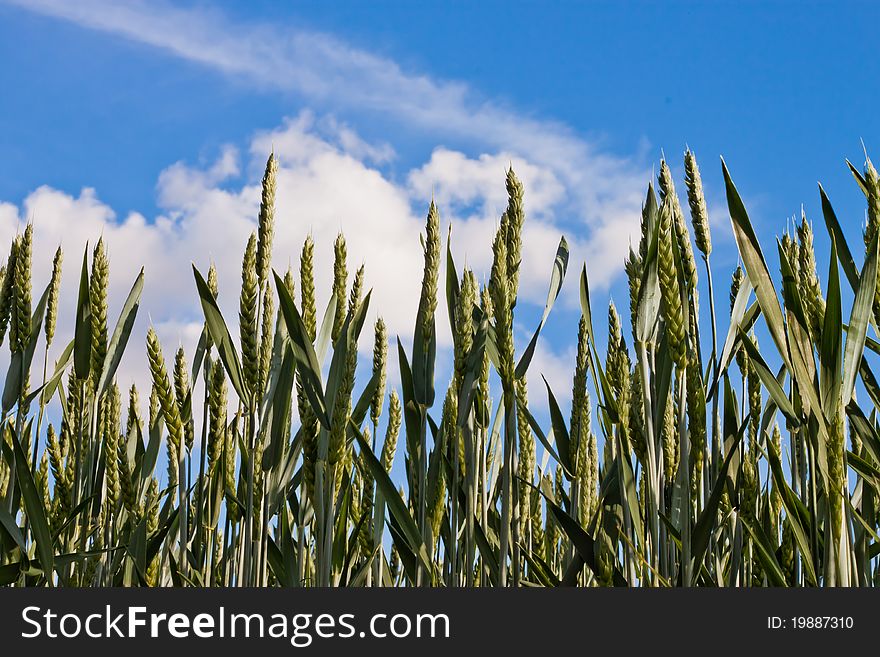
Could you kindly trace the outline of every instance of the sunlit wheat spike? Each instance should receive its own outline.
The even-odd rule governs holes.
[[[533,481],[536,464],[536,451],[535,438],[530,427],[527,414],[528,401],[527,378],[523,377],[515,381],[517,412],[517,426],[520,450],[518,459],[519,469],[518,475],[521,481],[520,486],[520,512],[521,532],[525,536],[531,524],[531,506],[530,485]]]
[[[496,234],[493,246],[493,260],[489,284],[489,291],[492,302],[500,369],[499,373],[503,380],[513,382],[513,351],[511,294],[509,278],[507,268],[507,234],[509,223],[505,215]]]
[[[105,453],[105,471],[107,500],[111,507],[115,507],[120,498],[121,489],[118,457],[119,443],[121,438],[119,420],[121,403],[118,387],[114,384],[110,388],[105,400],[104,424],[102,431],[104,437]]]
[[[144,513],[147,521],[146,526],[148,536],[153,536],[159,527],[159,491],[158,482],[155,478],[151,478],[148,487],[145,504]],[[146,575],[147,583],[151,586],[157,586],[159,583],[159,556],[157,553],[148,565],[148,569]]]
[[[261,501],[264,493],[264,489],[265,479],[263,467],[254,467],[253,480],[252,484],[254,500],[253,509],[253,519],[251,531],[251,541],[258,542],[263,531],[262,529],[263,505]],[[251,457],[257,463],[261,463],[265,447],[265,434],[260,433],[257,437]]]
[[[754,449],[757,455],[760,428],[762,404],[762,387],[759,375],[753,363],[749,360],[746,373],[746,380],[748,397],[749,419],[749,445],[750,449]],[[753,331],[750,336],[756,347],[759,342]]]
[[[117,453],[116,457],[118,461],[121,496],[124,508],[133,519],[138,518],[141,514],[141,510],[138,503],[139,491],[135,488],[139,488],[139,482],[133,481],[132,468],[128,453],[128,431],[120,437],[117,446]]]
[[[340,232],[337,236],[334,247],[333,284],[332,288],[337,300],[336,309],[331,336],[332,341],[335,343],[339,337],[344,323],[346,313],[345,304],[347,289],[347,250],[346,241],[344,235]]]
[[[801,295],[806,307],[811,335],[814,342],[819,343],[825,312],[825,304],[817,271],[813,241],[813,235],[812,228],[804,215],[801,222],[797,229],[799,242],[798,255],[798,281]]]
[[[217,270],[213,260],[210,264],[206,280],[209,291],[213,299],[217,300],[219,296],[219,286]],[[205,335],[206,347],[206,351],[210,352],[213,345],[213,341],[210,333],[207,327],[207,323],[204,323],[203,330]]]
[[[396,390],[392,390],[389,396],[389,401],[388,420],[386,433],[381,454],[381,461],[387,473],[390,474],[397,446],[399,433],[401,427],[402,415],[401,403]]]
[[[169,485],[176,485],[177,462],[179,450],[181,450],[184,442],[184,431],[180,413],[168,375],[159,339],[152,327],[148,330],[147,343],[147,349],[150,369],[158,400],[168,430],[169,476],[173,481],[169,481]]]
[[[579,470],[578,463],[586,457],[586,436],[589,431],[590,417],[590,400],[587,385],[587,372],[589,364],[589,347],[586,318],[582,314],[579,323],[576,360],[572,388],[572,400],[570,424],[570,434],[572,461],[576,472],[587,472],[587,469]]]
[[[704,386],[695,348],[691,349],[688,355],[686,374],[686,397],[688,428],[688,434],[691,452],[691,460],[693,465],[691,482],[693,495],[697,493],[703,468],[703,462],[706,446],[706,403]]]
[[[15,260],[15,273],[13,290],[14,298],[11,339],[13,351],[24,352],[30,335],[32,294],[32,284],[31,280],[32,262],[33,224],[28,224],[21,238]]]
[[[58,309],[58,303],[60,291],[61,274],[63,259],[63,252],[60,245],[57,249],[54,257],[46,308],[45,324],[44,327],[47,346],[51,346],[55,333],[57,325]]]
[[[384,400],[386,387],[388,339],[385,321],[379,316],[375,323],[372,371],[378,382],[371,398],[370,411],[370,417],[374,427],[378,426]]]
[[[183,347],[179,347],[175,355],[174,369],[173,373],[176,401],[182,419],[186,416],[187,400],[190,394],[190,385],[188,367]],[[184,427],[185,445],[188,450],[192,450],[194,439],[194,428],[191,416],[188,421],[183,421]]]
[[[790,266],[795,277],[796,282],[800,276],[799,269],[799,248],[797,240],[792,238],[787,229],[782,235],[781,242],[782,250]]]
[[[97,385],[106,355],[108,346],[108,333],[107,322],[108,304],[109,262],[103,238],[100,238],[94,248],[90,280],[89,296],[92,332],[91,369],[92,384]]]
[[[639,294],[640,294],[643,265],[641,258],[630,248],[628,256],[624,264],[628,282],[631,328],[634,336],[636,332]]]
[[[445,468],[440,468],[433,488],[429,489],[427,499],[432,542],[431,548],[439,539],[439,531],[446,505],[446,499],[445,494],[447,485]],[[455,423],[456,407],[456,401],[452,389],[448,388],[442,411],[442,431],[450,432]],[[440,445],[435,445],[434,449],[439,449]]]
[[[623,334],[621,321],[614,303],[610,300],[608,313],[609,325],[608,350],[606,356],[606,375],[613,394],[617,399],[620,433],[624,448],[629,452],[630,418],[631,390],[629,378],[631,363],[625,339]]]
[[[690,209],[695,241],[697,247],[706,258],[710,255],[712,248],[708,215],[699,168],[695,156],[691,150],[687,149],[685,155],[685,178],[687,190],[688,201]]]
[[[211,261],[209,268],[206,281],[209,290],[212,296],[215,300],[219,298],[219,286],[218,275],[215,263]]]
[[[454,328],[454,377],[457,387],[461,386],[464,380],[467,357],[473,345],[474,330],[473,315],[474,308],[477,303],[478,287],[476,277],[470,269],[465,269],[462,275],[457,307],[455,309]]]
[[[506,211],[508,219],[508,228],[506,236],[507,242],[507,273],[509,278],[511,303],[515,304],[518,293],[520,267],[522,255],[523,227],[525,220],[525,213],[523,204],[524,188],[511,167],[507,170],[506,179],[506,187],[508,195],[508,205]]]
[[[673,482],[679,465],[679,436],[675,426],[677,394],[673,394],[672,387],[667,396],[661,427],[661,438],[663,454],[663,464],[665,477],[667,482]],[[680,379],[676,378],[676,388]]]
[[[265,394],[268,384],[271,364],[273,344],[273,327],[275,318],[274,311],[274,297],[270,289],[263,296],[261,328],[259,347],[259,365],[257,387],[257,391],[259,395]]]
[[[831,505],[831,530],[833,539],[838,542],[844,529],[843,516],[844,499],[847,495],[846,448],[843,427],[843,418],[839,408],[829,426],[827,447],[828,455],[829,501]]]
[[[486,413],[488,413],[489,389],[490,363],[490,357],[487,349],[480,364],[479,383],[480,392],[483,402],[487,407]],[[480,296],[480,306],[481,310],[487,319],[491,320],[493,316],[493,309],[492,302],[488,287],[484,286],[481,291]]]
[[[318,422],[316,414],[308,402],[303,386],[302,373],[298,371],[296,381],[297,408],[299,412],[303,449],[303,478],[308,498],[314,501],[316,468],[318,449]],[[310,341],[314,342],[316,335],[316,316],[313,257],[315,244],[309,235],[303,244],[300,261],[302,318]]]
[[[315,341],[317,328],[314,271],[314,243],[310,234],[304,242],[301,253],[300,264],[300,280],[302,315],[304,325],[311,341]]]
[[[225,371],[221,362],[217,360],[213,365],[210,376],[209,403],[209,415],[210,423],[208,433],[208,447],[207,456],[209,467],[209,472],[213,473],[219,465],[226,440],[227,422],[227,395]]]
[[[647,447],[645,432],[644,400],[642,382],[642,370],[637,365],[633,370],[630,377],[630,395],[629,416],[630,442],[637,459],[644,465],[646,461]]]
[[[75,373],[71,372],[68,377],[67,392],[67,408],[72,411],[62,416],[59,438],[63,455],[66,459],[66,479],[72,484],[75,480],[75,474],[79,452],[78,437],[83,426],[82,410],[83,400],[83,390],[79,382],[76,378]]]
[[[347,352],[342,376],[339,384],[332,413],[328,455],[330,464],[336,464],[343,460],[350,448],[349,444],[346,438],[348,420],[351,409],[351,395],[354,387],[355,373],[357,362],[357,349],[355,344]]]
[[[774,531],[774,539],[777,532],[778,534],[778,525],[783,506],[782,495],[778,483],[774,480],[772,483],[770,500],[771,506],[771,519],[773,523]],[[775,458],[782,458],[782,438],[778,423],[774,423],[773,429],[768,445],[768,449]]]
[[[622,373],[618,364],[625,357],[621,351],[623,340],[620,318],[613,300],[610,300],[608,310],[608,346],[606,352],[606,370],[608,377],[609,383],[614,391],[619,395],[624,383],[625,378],[628,374],[628,364],[626,368],[626,373]]]
[[[307,402],[300,377],[297,381],[297,399],[301,425],[303,448],[303,478],[305,482],[307,493],[310,499],[314,499],[317,455],[318,455],[318,423],[313,411]]]
[[[265,284],[269,277],[271,265],[272,244],[274,235],[275,213],[276,181],[278,162],[273,151],[267,161],[261,187],[261,198],[258,223],[258,239],[256,253],[258,279],[261,287]]]
[[[659,218],[658,259],[658,275],[662,300],[662,314],[666,327],[671,353],[674,361],[679,367],[683,367],[685,362],[685,342],[683,312],[678,272],[673,252],[673,241],[674,237],[672,227],[673,222],[671,202],[668,196],[661,206]]]
[[[252,393],[256,393],[259,376],[258,329],[257,321],[258,285],[256,266],[256,233],[251,233],[242,261],[242,282],[239,309],[239,329],[242,354],[242,364],[248,390]]]
[[[576,488],[577,496],[575,500],[578,520],[581,525],[586,525],[590,516],[593,496],[591,491],[592,483],[593,462],[598,460],[598,453],[597,446],[593,444],[595,439],[586,422],[581,422],[578,452],[575,465],[575,474]],[[583,416],[583,406],[580,411]]]
[[[2,286],[0,286],[0,343],[1,345],[8,329],[13,310],[14,296],[14,281],[16,269],[16,263],[17,255],[20,243],[20,237],[16,236],[11,243],[9,255],[5,265],[2,270]]]
[[[868,203],[867,220],[864,232],[864,239],[866,254],[874,238],[880,230],[880,178],[871,160],[867,158],[865,169],[865,182],[867,189],[867,199]],[[874,323],[880,322],[880,285],[875,290],[873,305]],[[878,282],[880,282],[880,270],[878,270]]]
[[[671,172],[664,159],[661,164],[658,180],[662,205],[669,203],[672,229],[679,248],[682,271],[684,278],[685,286],[689,291],[695,289],[697,282],[696,266],[693,254],[689,233],[675,188]]]
[[[293,271],[291,266],[289,265],[286,271],[282,280],[285,288],[290,295],[292,299],[296,297],[296,289]]]
[[[151,392],[148,404],[148,417],[149,427],[155,426],[158,421],[160,410],[160,406],[157,387],[154,382],[151,382]]]
[[[585,505],[588,515],[584,519],[584,525],[590,523],[588,519],[595,512],[598,501],[599,471],[598,446],[596,435],[590,430],[587,441],[587,454],[588,468],[586,482],[586,490]]]
[[[433,200],[430,204],[426,219],[426,229],[424,247],[424,261],[419,303],[416,320],[424,345],[424,353],[428,352],[427,348],[433,331],[435,314],[437,305],[437,292],[440,262],[440,249],[441,245],[439,212]]]
[[[871,160],[867,158],[865,166],[865,174],[864,178],[867,190],[868,211],[867,212],[867,222],[864,234],[864,239],[865,247],[867,248],[880,229],[880,177]]]
[[[58,504],[58,508],[56,512],[59,517],[64,517],[69,510],[70,500],[70,483],[67,478],[67,474],[64,463],[64,454],[61,446],[52,424],[50,423],[47,428],[47,449],[49,453],[50,467],[54,484],[55,497]]]
[[[348,306],[348,313],[354,316],[357,310],[360,306],[362,300],[364,280],[364,266],[361,265],[356,272],[352,285],[349,297]]]

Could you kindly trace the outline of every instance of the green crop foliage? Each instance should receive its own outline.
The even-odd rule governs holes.
[[[760,241],[726,165],[722,164],[729,214],[740,261],[730,290],[716,307],[709,217],[696,157],[686,152],[683,203],[665,161],[644,202],[639,243],[626,260],[630,308],[592,314],[586,262],[580,269],[581,317],[569,330],[578,355],[571,364],[572,409],[564,414],[549,384],[528,391],[526,381],[540,335],[566,278],[570,254],[564,236],[551,263],[546,307],[530,341],[519,343],[514,332],[527,192],[511,169],[504,180],[509,199],[491,244],[492,273],[482,286],[472,270],[457,271],[448,237],[444,250],[440,210],[432,201],[426,213],[421,294],[411,336],[391,336],[381,318],[365,330],[371,295],[363,267],[349,277],[345,237],[335,239],[332,281],[316,281],[312,238],[303,245],[299,265],[281,275],[271,270],[277,161],[268,157],[256,229],[243,252],[239,290],[223,292],[239,302],[239,316],[232,327],[218,308],[217,270],[193,267],[194,287],[205,321],[196,353],[164,349],[157,335],[131,336],[146,276],[142,270],[117,316],[107,305],[110,258],[101,240],[83,255],[73,341],[54,345],[62,262],[59,248],[46,291],[31,290],[33,253],[31,226],[14,239],[0,277],[0,340],[6,338],[11,353],[0,417],[0,586],[449,586],[794,586],[873,586],[880,583],[878,385],[872,366],[880,353],[878,263],[880,188],[873,165],[851,169],[869,210],[863,243],[851,251],[825,190],[818,190],[831,246],[827,258],[815,256],[813,226],[806,218],[777,241],[778,271],[771,270],[768,239]],[[151,385],[148,417],[141,416],[136,388],[120,393],[116,373],[125,351],[147,348]],[[445,301],[453,338],[448,365],[437,367],[437,307]],[[544,424],[529,410],[529,400],[546,399],[549,419]],[[322,315],[315,302],[315,288],[325,283],[332,296]],[[357,345],[372,340],[372,362],[359,368]],[[605,351],[596,339],[593,321],[608,316]],[[399,384],[387,380],[388,358],[398,359]],[[57,398],[62,413],[54,426],[46,407]],[[437,370],[451,372],[450,382],[437,380]]]

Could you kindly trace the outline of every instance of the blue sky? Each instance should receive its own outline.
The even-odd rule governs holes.
[[[39,244],[65,243],[69,279],[82,244],[103,232],[110,243],[117,309],[140,263],[147,265],[145,309],[165,340],[191,345],[200,325],[187,267],[190,259],[207,268],[206,249],[220,265],[231,318],[240,252],[254,223],[260,171],[273,144],[286,171],[278,197],[282,224],[275,265],[294,261],[303,235],[311,229],[327,249],[335,231],[345,229],[355,263],[366,262],[368,283],[381,290],[375,311],[391,317],[391,331],[407,331],[419,263],[417,230],[433,189],[445,219],[452,219],[457,258],[484,272],[492,228],[503,206],[503,168],[511,161],[524,180],[532,230],[527,239],[522,345],[541,307],[555,245],[563,232],[573,245],[569,280],[537,361],[561,397],[566,397],[577,318],[576,275],[584,260],[595,286],[596,316],[611,293],[626,318],[622,260],[651,171],[665,152],[681,180],[681,153],[689,144],[700,160],[712,218],[718,286],[723,290],[735,261],[717,157],[724,155],[774,263],[772,238],[802,206],[816,222],[818,250],[826,248],[815,182],[822,180],[855,247],[865,205],[843,162],[862,164],[861,139],[871,153],[879,145],[877,9],[868,3],[735,3],[317,2],[121,3],[0,0],[0,238],[5,244],[23,218],[35,218]]]

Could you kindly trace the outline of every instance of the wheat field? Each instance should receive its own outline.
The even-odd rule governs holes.
[[[164,351],[155,332],[132,334],[146,272],[137,277],[114,325],[106,302],[111,263],[100,239],[66,275],[80,277],[74,339],[67,345],[54,344],[63,253],[55,253],[51,280],[44,292],[31,290],[33,254],[31,225],[15,238],[0,276],[0,336],[12,353],[3,391],[0,475],[0,584],[7,586],[285,586],[504,586],[761,587],[873,586],[879,584],[880,388],[871,366],[880,351],[879,257],[880,181],[872,164],[850,168],[868,207],[863,242],[851,250],[825,191],[819,189],[830,246],[824,295],[813,244],[813,225],[804,218],[776,241],[779,271],[768,265],[769,240],[760,243],[727,167],[722,163],[730,219],[742,266],[731,272],[712,271],[710,226],[698,164],[688,150],[679,182],[664,161],[643,202],[640,239],[628,256],[629,312],[591,307],[586,265],[571,274],[565,238],[548,270],[549,288],[544,314],[531,342],[515,345],[513,328],[521,262],[524,188],[511,169],[505,177],[508,201],[492,243],[492,269],[486,286],[469,269],[458,270],[441,236],[439,211],[432,201],[425,221],[421,294],[411,336],[390,336],[382,320],[365,326],[370,300],[362,267],[350,277],[344,235],[336,240],[330,305],[317,309],[313,241],[304,242],[297,267],[283,273],[271,270],[277,159],[268,157],[257,226],[244,249],[239,290],[239,315],[230,322],[218,308],[217,270],[193,268],[193,290],[204,313],[204,327],[195,353]],[[581,321],[569,331],[578,355],[571,365],[571,413],[566,417],[549,385],[527,391],[526,378],[542,329],[566,278],[580,289]],[[125,351],[147,349],[151,390],[119,389],[115,376]],[[437,378],[437,305],[447,304],[453,338],[448,383]],[[358,340],[365,331],[374,333],[372,366],[358,365]],[[529,409],[529,397],[546,399],[549,420],[539,421]],[[399,361],[400,386],[386,383],[388,358]],[[594,337],[594,324],[608,321],[605,351]],[[148,416],[142,418],[139,394],[149,395]]]

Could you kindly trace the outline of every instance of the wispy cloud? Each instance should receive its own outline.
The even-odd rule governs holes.
[[[331,112],[383,113],[440,142],[454,138],[470,144],[476,154],[505,152],[523,158],[548,171],[563,189],[562,198],[556,200],[557,220],[568,231],[579,230],[584,251],[573,255],[588,262],[596,286],[607,285],[621,267],[629,239],[638,226],[638,209],[650,171],[636,158],[619,156],[605,151],[561,122],[529,115],[483,95],[464,82],[443,80],[406,70],[390,59],[353,47],[330,34],[308,30],[296,25],[232,21],[224,13],[201,5],[172,5],[164,2],[81,0],[10,0],[22,8],[145,44],[268,89],[293,92]],[[388,158],[393,149],[374,153],[374,159]]]

